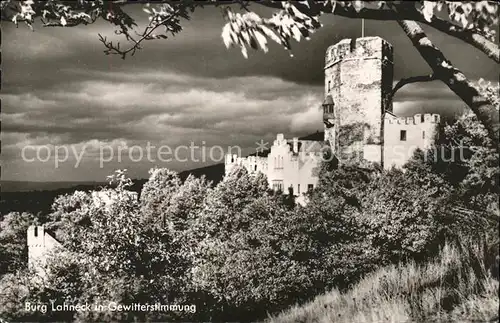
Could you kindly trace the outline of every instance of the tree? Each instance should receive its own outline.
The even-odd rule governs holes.
[[[143,213],[155,223],[165,226],[167,221],[166,217],[166,208],[168,208],[173,195],[178,191],[182,184],[182,183],[177,173],[165,168],[154,168],[149,171],[150,177],[143,187],[141,193],[141,205]]]
[[[494,1],[345,1],[334,0],[314,1],[274,1],[266,0],[253,3],[279,10],[270,18],[263,18],[248,9],[251,2],[243,0],[223,1],[214,0],[199,2],[191,0],[177,1],[158,1],[154,6],[148,1],[131,1],[127,0],[111,1],[92,1],[82,0],[73,2],[59,1],[8,0],[1,3],[2,19],[16,23],[23,21],[31,27],[37,18],[46,26],[58,26],[69,27],[84,24],[91,24],[101,18],[117,27],[116,33],[123,36],[130,43],[129,47],[124,48],[100,35],[100,41],[105,45],[105,54],[117,54],[124,58],[129,54],[133,55],[147,40],[164,39],[182,32],[181,19],[189,19],[190,15],[195,9],[210,5],[226,7],[224,11],[227,22],[222,31],[222,36],[226,46],[239,46],[244,56],[247,57],[247,46],[266,51],[268,38],[290,50],[290,39],[299,41],[303,37],[307,38],[323,25],[318,21],[321,14],[330,14],[351,18],[397,21],[405,33],[433,71],[432,75],[411,77],[400,81],[393,92],[409,83],[436,80],[441,80],[469,106],[485,127],[490,138],[497,142],[499,133],[498,108],[479,87],[468,80],[463,73],[452,64],[424,33],[419,24],[423,23],[473,46],[484,53],[495,62],[500,63],[499,47],[495,42],[495,30],[498,24],[498,4]],[[124,6],[139,2],[144,5],[143,9],[149,16],[149,22],[141,32],[133,32],[137,25],[136,20],[125,11]],[[246,12],[242,14],[233,11],[229,4],[240,5]]]
[[[117,173],[109,178],[111,186],[98,191],[88,192],[76,192],[72,195],[60,198],[54,205],[54,211],[47,226],[54,229],[64,248],[64,256],[59,253],[50,258],[48,262],[48,275],[40,291],[31,297],[42,300],[51,298],[75,304],[103,304],[112,301],[122,304],[139,303],[184,304],[188,284],[189,264],[181,244],[184,240],[174,236],[172,232],[153,222],[151,214],[146,214],[137,193],[127,190],[132,183],[122,170]],[[73,314],[83,321],[136,320],[140,321],[185,319],[189,313],[164,312],[136,312],[132,311],[114,312],[91,311]],[[146,186],[143,196],[146,200],[157,201],[164,191],[155,188],[155,184],[164,184],[158,176],[152,176],[150,184]],[[161,189],[166,189],[165,185],[160,185]]]

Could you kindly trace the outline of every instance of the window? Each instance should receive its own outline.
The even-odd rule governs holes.
[[[276,191],[282,192],[283,190],[283,181],[281,180],[274,180],[273,183],[273,190]]]
[[[328,92],[330,92],[331,88],[331,82],[329,79],[328,84]]]
[[[422,134],[422,139],[425,139],[425,131],[423,131]]]
[[[422,113],[421,118],[421,119],[422,124],[425,120],[424,121],[424,116]]]
[[[435,123],[436,122],[438,122],[438,116],[434,116]]]
[[[322,111],[326,114],[329,113],[333,114],[334,112],[334,105],[330,104],[326,105],[324,105],[323,108],[324,110]]]
[[[275,157],[275,169],[282,169],[283,167],[283,156],[279,156]]]
[[[406,141],[407,135],[406,130],[401,130],[400,133],[400,141]]]
[[[255,171],[257,171],[257,165],[255,165],[254,168]]]
[[[34,231],[34,236],[37,237],[38,237],[38,226],[35,226]]]
[[[308,190],[309,192],[313,190],[314,186],[313,184],[308,184]]]

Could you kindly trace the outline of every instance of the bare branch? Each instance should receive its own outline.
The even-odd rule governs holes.
[[[404,86],[411,83],[424,82],[428,82],[436,80],[438,80],[437,76],[434,74],[429,74],[431,75],[415,76],[401,79],[395,86],[392,91],[390,95],[391,99],[395,94],[396,92]]]
[[[164,25],[170,21],[178,17],[178,15],[182,9],[178,8],[167,17],[159,22],[152,19],[141,34],[135,33],[141,37],[137,40],[136,40],[127,32],[123,30],[117,30],[116,33],[125,35],[127,40],[134,44],[128,48],[124,50],[120,49],[120,42],[116,46],[111,42],[107,42],[106,38],[99,34],[100,41],[105,45],[106,49],[104,52],[108,55],[111,54],[116,54],[121,55],[122,59],[125,59],[127,54],[134,55],[137,50],[141,49],[141,43],[146,40],[156,39],[156,37],[152,37],[153,32],[159,27]],[[167,38],[165,36],[160,38]]]

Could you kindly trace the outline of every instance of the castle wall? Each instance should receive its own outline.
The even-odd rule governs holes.
[[[397,117],[387,114],[384,120],[384,168],[388,169],[394,166],[399,168],[403,166],[407,161],[411,159],[416,149],[424,150],[430,148],[434,142],[437,131],[437,127],[440,121],[440,116],[436,114],[417,114],[412,117]]]
[[[380,37],[367,37],[354,40],[346,39],[328,48],[325,61],[325,95],[330,94],[335,104],[335,123],[334,127],[335,135],[331,134],[332,130],[325,126],[325,140],[335,137],[334,148],[341,161],[347,161],[353,158],[363,158],[366,144],[379,152],[371,157],[374,162],[382,163],[383,125],[383,115],[385,111],[392,111],[392,104],[388,98],[393,77],[393,51],[392,46]]]
[[[250,156],[246,157],[241,157],[235,154],[230,155],[225,155],[225,175],[227,175],[232,171],[234,167],[239,166],[245,167],[249,173],[254,173],[261,172],[265,174],[267,173],[267,157]]]

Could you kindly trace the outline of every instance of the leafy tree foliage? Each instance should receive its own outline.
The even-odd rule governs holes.
[[[439,175],[454,188],[453,193],[450,198],[452,202],[452,208],[447,219],[448,236],[461,240],[464,235],[473,239],[478,239],[486,244],[485,249],[490,254],[486,257],[496,259],[498,267],[498,249],[499,245],[498,234],[500,216],[498,198],[500,193],[499,178],[500,174],[498,168],[499,158],[498,151],[493,147],[498,145],[498,141],[492,141],[486,134],[485,128],[473,113],[466,113],[456,120],[442,126],[435,150],[430,152],[432,156],[426,160],[432,172]],[[498,101],[498,93],[490,92],[492,100]]]
[[[112,301],[122,304],[132,303],[167,304],[183,303],[184,299],[179,296],[186,286],[187,262],[181,258],[179,244],[170,232],[153,223],[141,213],[141,206],[136,193],[127,190],[131,183],[121,171],[109,179],[116,184],[112,187],[89,193],[77,192],[72,196],[65,196],[56,201],[51,221],[48,226],[56,229],[57,236],[63,244],[65,252],[59,252],[49,259],[44,280],[35,288],[28,283],[29,297],[45,304],[51,299],[72,304],[105,304]],[[83,321],[173,319],[184,313],[166,312],[115,312],[84,311],[73,314]]]
[[[363,210],[363,216],[371,229],[368,238],[372,240],[372,246],[378,248],[378,252],[384,262],[395,262],[402,259],[427,257],[435,255],[438,251],[439,245],[442,241],[442,228],[440,219],[447,211],[450,189],[443,179],[431,172],[422,172],[419,168],[408,167],[405,172],[395,169],[389,171],[374,180],[364,192],[362,200]]]

